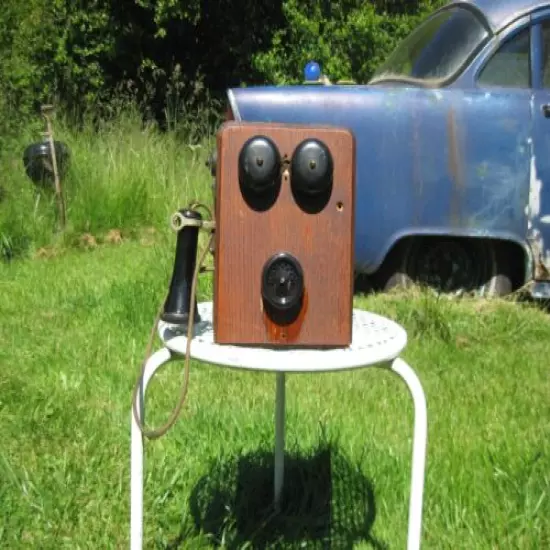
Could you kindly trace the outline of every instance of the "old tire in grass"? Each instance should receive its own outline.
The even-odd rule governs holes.
[[[27,175],[34,184],[48,188],[53,188],[54,179],[53,160],[49,142],[45,140],[44,141],[31,144],[24,150],[23,157],[23,164]],[[54,141],[54,146],[58,170],[58,174],[61,179],[65,176],[68,166],[70,154],[68,146],[64,142]]]
[[[508,254],[505,245],[499,241],[475,238],[436,237],[431,236],[404,239],[394,248],[381,270],[381,286],[385,291],[396,287],[407,288],[415,284],[430,288],[439,293],[458,296],[467,294],[485,297],[496,297],[506,295],[513,291],[514,271],[517,267]]]

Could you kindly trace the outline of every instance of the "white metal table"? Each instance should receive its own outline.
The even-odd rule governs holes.
[[[384,317],[358,309],[353,309],[353,328],[351,345],[344,349],[282,349],[220,345],[213,343],[212,302],[197,304],[201,320],[195,327],[191,348],[191,358],[212,364],[241,369],[276,372],[275,447],[274,489],[275,507],[279,507],[283,486],[284,466],[285,412],[285,373],[312,373],[344,370],[374,366],[387,368],[401,377],[410,391],[414,405],[414,431],[408,527],[408,550],[416,550],[420,548],[427,434],[427,413],[425,396],[421,383],[412,368],[398,356],[407,344],[407,334],[401,326]],[[141,550],[143,534],[143,460],[144,454],[143,437],[132,413],[131,433],[131,550]],[[158,369],[172,360],[185,358],[187,337],[165,323],[159,323],[158,333],[165,346],[152,354],[146,364],[143,379],[137,395],[137,409],[140,420],[144,417],[144,397],[148,383]]]

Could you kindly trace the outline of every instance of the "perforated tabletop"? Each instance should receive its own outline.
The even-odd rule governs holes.
[[[280,348],[222,345],[213,342],[212,302],[198,303],[198,309],[201,320],[195,327],[191,348],[192,358],[211,364],[243,369],[282,372],[311,372],[334,371],[372,366],[391,361],[397,357],[406,345],[407,335],[404,329],[393,321],[382,316],[358,309],[353,310],[352,344],[348,347],[337,349],[314,349]],[[166,347],[174,353],[185,355],[187,342],[187,335],[160,321],[158,329],[159,335]]]

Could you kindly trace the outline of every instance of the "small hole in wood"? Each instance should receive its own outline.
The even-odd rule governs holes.
[[[338,202],[336,206],[337,210],[337,211],[342,212],[344,208],[344,206],[342,202]]]

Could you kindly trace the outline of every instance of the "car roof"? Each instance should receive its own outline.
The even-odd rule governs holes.
[[[546,7],[550,7],[550,1],[546,0],[452,0],[445,6],[464,4],[474,6],[484,14],[493,31],[497,32],[516,19],[534,10]]]

